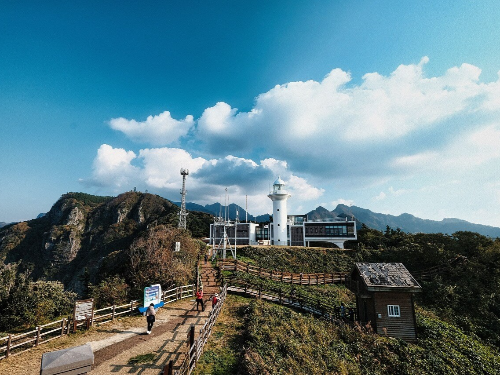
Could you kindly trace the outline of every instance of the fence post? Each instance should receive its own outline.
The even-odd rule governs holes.
[[[61,331],[60,336],[63,336],[64,335],[65,325],[65,318],[62,318],[61,327]]]
[[[132,301],[131,300],[130,309],[130,315],[132,315],[133,310],[133,306],[134,302]]]
[[[173,375],[173,360],[170,360],[167,366],[166,364],[163,369],[163,375]]]
[[[6,356],[7,357],[9,357],[10,353],[11,342],[12,340],[12,335],[9,334],[7,343]]]
[[[39,326],[37,326],[37,334],[35,344],[35,346],[38,346],[39,345],[40,337],[40,333],[41,327]]]
[[[308,274],[308,285],[311,285],[311,276],[312,275]]]
[[[262,288],[260,284],[259,286],[259,299],[261,299],[261,292]]]
[[[115,319],[115,310],[116,306],[114,305],[113,304],[112,311],[112,321],[116,320]]]
[[[303,273],[300,273],[300,285],[302,285],[303,275]]]
[[[191,324],[190,327],[188,334],[189,345],[190,349],[192,347],[194,343],[195,331],[195,325],[193,324]]]
[[[273,280],[273,270],[271,270],[270,273],[270,279]]]

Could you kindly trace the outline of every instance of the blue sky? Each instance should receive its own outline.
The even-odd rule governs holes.
[[[303,214],[321,205],[330,210],[343,203],[395,215],[407,212],[423,218],[437,220],[453,217],[488,225],[500,226],[500,53],[500,6],[497,1],[411,2],[383,1],[182,1],[122,1],[28,2],[0,1],[0,143],[2,159],[0,166],[0,222],[28,220],[45,211],[64,193],[76,190],[99,195],[116,195],[136,187],[178,202],[181,183],[180,168],[190,168],[187,200],[203,204],[222,201],[227,187],[230,200],[244,207],[246,195],[250,214],[271,213],[272,203],[266,196],[272,183],[280,174],[290,191],[289,212]]]

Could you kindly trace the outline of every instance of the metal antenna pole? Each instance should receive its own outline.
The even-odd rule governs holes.
[[[181,209],[179,215],[179,223],[178,227],[184,229],[186,229],[186,223],[187,225],[186,219],[187,215],[186,206],[186,188],[185,186],[186,182],[186,178],[189,174],[189,170],[187,169],[181,168],[180,173],[182,176],[183,180],[181,194],[182,198],[181,199]]]

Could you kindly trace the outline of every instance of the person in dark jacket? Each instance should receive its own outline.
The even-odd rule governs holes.
[[[156,309],[155,311],[154,305],[152,302],[146,311],[147,329],[147,334],[150,334],[152,330],[153,325],[155,321]]]

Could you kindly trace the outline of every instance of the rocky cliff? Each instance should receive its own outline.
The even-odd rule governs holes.
[[[35,280],[40,278],[62,281],[66,287],[79,292],[82,284],[82,278],[89,277],[91,282],[97,282],[107,273],[118,273],[121,267],[126,267],[125,253],[134,239],[150,226],[163,225],[177,226],[179,208],[171,202],[156,195],[131,192],[114,197],[99,197],[81,193],[69,193],[62,196],[45,216],[26,222],[17,223],[0,229],[0,262],[6,264],[19,261],[21,270],[29,270]],[[212,219],[209,214],[191,213],[188,217],[188,227],[195,236],[208,235],[208,226]]]

